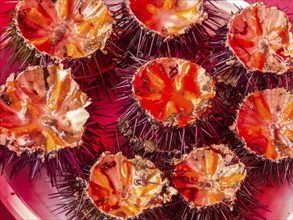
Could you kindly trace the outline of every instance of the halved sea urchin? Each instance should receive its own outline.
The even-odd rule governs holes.
[[[283,88],[276,88],[274,89],[267,89],[263,91],[257,91],[249,94],[240,107],[237,118],[233,127],[236,131],[239,137],[243,140],[245,150],[251,155],[251,159],[257,163],[258,173],[262,178],[267,179],[272,177],[274,181],[281,182],[286,179],[291,183],[293,180],[293,108],[293,93]]]
[[[113,27],[117,38],[116,44],[123,48],[126,48],[137,56],[169,56],[182,57],[186,58],[194,53],[199,45],[210,37],[224,22],[223,17],[212,2],[207,0],[195,0],[191,1],[177,0],[157,0],[153,1],[145,0],[140,1],[134,0],[122,1],[116,4],[108,4],[111,12],[115,20]]]
[[[118,121],[118,127],[122,133],[134,142],[138,141],[145,145],[159,146],[162,150],[184,150],[184,146],[189,146],[192,144],[206,143],[210,140],[217,142],[221,140],[218,130],[224,135],[224,126],[232,122],[233,111],[237,112],[234,97],[237,101],[233,88],[229,88],[215,82],[202,67],[195,63],[186,60],[175,58],[157,58],[135,67],[136,72],[129,68],[129,77],[119,84],[116,88],[127,88],[121,95],[121,99],[126,100],[123,104],[122,114]]]
[[[1,161],[4,163],[12,163],[13,167],[12,171],[12,175],[16,174],[24,165],[29,165],[31,170],[31,178],[36,177],[39,173],[42,166],[47,164],[49,176],[54,177],[58,169],[64,168],[68,165],[72,165],[74,169],[79,169],[78,164],[78,155],[75,148],[82,145],[84,147],[78,147],[80,155],[84,153],[84,159],[88,156],[92,156],[90,152],[94,152],[94,145],[87,149],[87,142],[84,146],[82,139],[84,132],[86,123],[90,115],[85,109],[91,102],[87,95],[80,90],[78,84],[72,79],[70,69],[63,69],[63,65],[54,65],[46,67],[30,67],[16,76],[12,73],[5,83],[0,88],[0,129]],[[95,137],[93,132],[92,137],[88,137],[88,142]]]
[[[215,82],[211,79],[203,68],[194,63],[182,59],[162,58],[158,58],[147,63],[140,67],[133,77],[133,94],[139,105],[146,110],[147,113],[150,117],[163,123],[164,126],[174,126],[183,127],[195,121],[200,117],[203,117],[211,106],[211,100],[215,95]]]
[[[97,219],[101,218],[114,219],[159,219],[162,215],[159,207],[170,200],[173,194],[177,194],[175,189],[168,187],[168,181],[163,179],[161,172],[152,162],[137,155],[132,159],[127,159],[122,153],[112,154],[105,152],[100,157],[90,168],[90,170],[86,170],[88,178],[85,180],[78,178],[67,179],[64,183],[60,183],[58,188],[63,202],[60,206],[63,211],[67,211],[67,219]]]
[[[67,58],[74,59],[88,56],[92,54],[97,50],[105,47],[106,41],[111,33],[113,20],[106,7],[101,0],[87,1],[78,1],[80,0],[70,1],[66,0],[62,1],[54,1],[46,0],[41,2],[36,0],[19,0],[15,9],[15,14],[12,20],[11,26],[7,27],[7,35],[17,48],[13,49],[20,55],[25,50],[29,53],[37,53],[33,56],[39,56],[47,55],[53,58],[60,60]],[[19,51],[18,50],[23,46],[27,48]],[[25,60],[30,57],[24,57]]]
[[[227,28],[222,29],[222,33],[216,38],[217,43],[223,44],[225,40],[226,47],[221,49],[217,52],[212,54],[211,57],[220,58],[215,65],[215,70],[214,74],[218,74],[220,76],[224,76],[235,79],[239,78],[241,74],[247,74],[247,72],[269,73],[279,75],[283,74],[293,69],[293,36],[291,31],[290,33],[291,24],[288,15],[276,7],[266,7],[266,5],[262,3],[255,3],[241,10],[232,16],[228,25]]]
[[[197,148],[185,155],[180,159],[175,159],[174,163],[173,182],[175,189],[178,190],[178,195],[167,210],[171,219],[198,219],[202,220],[209,219],[225,219],[229,220],[236,219],[252,219],[257,216],[260,217],[256,210],[261,207],[253,197],[252,191],[256,189],[249,180],[247,168],[232,151],[230,151],[226,145],[213,145],[210,147]]]

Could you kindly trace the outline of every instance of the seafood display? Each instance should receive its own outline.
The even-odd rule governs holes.
[[[292,8],[281,8],[258,2],[247,4],[235,3],[232,13],[224,6],[233,4],[228,1],[194,0],[19,0],[14,2],[13,12],[4,14],[10,19],[1,32],[0,45],[1,52],[0,93],[0,167],[7,178],[25,176],[32,184],[42,176],[56,192],[45,197],[52,200],[57,219],[107,219],[112,220],[171,219],[224,220],[265,218],[268,208],[259,199],[260,194],[266,194],[263,187],[269,185],[292,185],[293,179],[293,53]],[[278,213],[276,218],[284,218]]]

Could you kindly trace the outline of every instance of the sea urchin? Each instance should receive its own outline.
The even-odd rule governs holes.
[[[65,181],[58,184],[59,194],[64,201],[60,206],[61,212],[69,210],[67,214],[68,219],[97,219],[102,218],[113,219],[149,219],[151,215],[157,217],[153,219],[158,219],[162,214],[160,208],[167,202],[171,201],[172,195],[177,193],[176,190],[168,186],[168,180],[164,180],[160,170],[150,161],[137,155],[132,159],[128,159],[120,152],[112,155],[108,152],[104,152],[93,166],[89,166],[91,170],[85,169],[86,176],[88,176],[86,180],[81,179],[73,175],[69,176]]]
[[[262,207],[252,196],[256,188],[251,183],[247,168],[232,151],[230,151],[226,145],[221,144],[208,147],[196,148],[188,154],[184,155],[181,159],[175,159],[174,163],[173,182],[175,188],[178,192],[179,196],[175,197],[167,210],[172,219],[198,219],[202,220],[211,219],[225,219],[229,220],[238,219],[252,219],[256,216],[260,217],[256,209]]]
[[[238,135],[244,142],[245,149],[252,154],[250,158],[259,158],[254,160],[259,162],[258,168],[260,174],[263,174],[263,178],[275,177],[274,180],[280,182],[287,178],[290,183],[292,180],[293,156],[293,112],[292,114],[293,106],[293,96],[292,92],[282,88],[277,88],[275,89],[269,89],[262,91],[257,91],[247,96],[247,97],[239,108],[238,116],[232,129],[235,128]],[[265,168],[270,164],[270,169]]]
[[[42,67],[38,66],[34,67],[29,67],[24,71],[17,75],[11,74],[4,85],[0,87],[0,142],[2,151],[6,152],[1,154],[1,160],[15,164],[12,174],[20,170],[23,165],[31,163],[31,178],[34,178],[39,172],[42,163],[50,161],[49,166],[55,164],[54,160],[58,160],[63,151],[68,151],[65,155],[65,162],[77,166],[77,159],[69,151],[74,148],[81,145],[86,123],[89,117],[89,113],[85,109],[90,103],[88,96],[80,90],[78,84],[72,79],[70,69],[63,69],[63,65],[52,65],[54,66]],[[49,174],[56,173],[56,170],[48,170]],[[24,164],[18,164],[21,160]]]

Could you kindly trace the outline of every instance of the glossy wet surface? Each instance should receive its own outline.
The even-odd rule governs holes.
[[[158,33],[164,36],[170,36],[179,34],[183,34],[187,28],[188,28],[193,24],[201,23],[207,16],[203,10],[203,5],[202,1],[196,0],[189,1],[183,0],[170,0],[166,1],[160,0],[130,0],[128,4],[132,12],[136,17],[145,27]]]
[[[31,0],[24,0],[19,1],[17,15],[17,25],[23,37],[27,39],[31,45],[35,46],[40,52],[44,52],[50,55],[61,59],[66,58],[78,58],[90,55],[97,50],[104,48],[107,39],[111,33],[113,20],[106,6],[99,0],[85,0],[87,1],[78,0],[74,1],[70,0],[55,1],[47,0],[43,1]]]
[[[265,72],[272,72],[279,74],[286,72],[289,69],[293,69],[293,37],[291,32],[290,34],[290,27],[291,27],[288,16],[283,12],[274,7],[267,8],[264,4],[256,3],[244,9],[239,13],[233,16],[230,22],[227,42],[230,48],[247,69],[252,71],[259,70]]]
[[[12,74],[7,80],[5,84],[0,87],[0,145],[6,145],[15,152],[20,153],[25,150],[31,150],[42,149],[47,152],[60,148],[76,146],[81,144],[85,124],[90,114],[84,108],[90,104],[87,95],[80,90],[78,85],[71,77],[71,73],[70,69],[64,70],[62,66],[49,66],[48,68],[34,67],[30,67],[16,77]]]
[[[215,82],[209,77],[204,69],[196,64],[185,60],[174,58],[159,58],[152,61],[150,61],[138,69],[133,79],[133,88],[134,96],[142,107],[153,117],[166,125],[170,125],[184,127],[189,123],[193,122],[206,113],[211,105],[211,101],[215,94]]]
[[[174,180],[175,187],[184,198],[189,202],[191,207],[196,207],[200,208],[216,204],[222,202],[229,204],[235,199],[235,195],[246,175],[246,170],[244,164],[239,161],[234,153],[232,153],[225,145],[219,145],[212,148],[200,148],[193,151],[182,159],[175,161]]]
[[[237,121],[236,127],[238,130],[239,136],[244,139],[247,148],[254,152],[258,155],[262,155],[266,158],[274,160],[285,158],[289,158],[293,156],[293,93],[280,88],[278,89],[272,89],[253,93],[247,97],[240,109]]]
[[[90,181],[87,187],[87,193],[91,200],[99,210],[107,214],[115,217],[128,218],[138,215],[143,211],[163,204],[161,193],[164,184],[160,172],[153,163],[148,160],[137,156],[133,159],[128,159],[120,153],[116,154],[103,154],[102,156],[91,169]]]

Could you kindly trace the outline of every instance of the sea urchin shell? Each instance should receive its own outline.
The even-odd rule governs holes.
[[[190,1],[180,0],[169,0],[165,1],[161,0],[129,0],[116,3],[108,4],[111,12],[116,22],[113,25],[113,32],[116,39],[116,43],[121,48],[125,48],[137,56],[161,56],[159,57],[171,56],[185,58],[192,58],[200,46],[209,39],[224,22],[225,19],[212,2],[208,0],[194,0]]]
[[[122,219],[131,218],[140,214],[145,210],[154,208],[163,205],[167,200],[163,197],[162,192],[163,187],[166,183],[163,180],[160,172],[152,162],[137,156],[133,159],[128,159],[120,153],[114,155],[108,154],[103,154],[92,168],[89,183],[87,187],[87,194],[95,206],[102,212],[108,215]]]
[[[133,78],[133,90],[134,96],[143,109],[144,108],[151,117],[162,122],[166,126],[175,126],[184,127],[188,124],[196,120],[204,115],[211,105],[211,100],[215,95],[215,82],[208,76],[203,68],[194,63],[185,60],[174,58],[159,58],[148,62],[137,70]]]
[[[293,156],[293,93],[281,88],[269,89],[262,91],[258,91],[251,94],[244,101],[240,108],[236,123],[236,127],[238,134],[245,142],[245,147],[258,156],[275,161],[277,161],[286,158],[292,158]]]
[[[219,145],[212,145],[208,147],[196,148],[188,154],[183,155],[182,159],[175,159],[172,179],[171,183],[173,183],[176,190],[178,190],[178,195],[173,197],[173,201],[166,205],[166,211],[171,219],[180,219],[184,220],[195,219],[202,220],[213,219],[218,220],[253,219],[262,217],[256,209],[265,209],[255,198],[258,181],[252,181],[251,174],[252,167],[248,167],[229,149],[227,145],[221,144]]]
[[[242,181],[245,179],[246,173],[245,165],[238,160],[232,152],[228,150],[228,148],[223,145],[215,145],[210,148],[199,148],[186,155],[180,160],[175,161],[174,182],[175,187],[184,198],[190,203],[190,207],[195,208],[201,208],[214,205],[218,203],[226,203],[227,205],[231,205],[240,186]]]
[[[90,114],[84,108],[90,104],[89,99],[86,94],[81,91],[78,85],[71,77],[70,69],[63,69],[62,65],[57,66],[41,67],[30,67],[21,73],[16,77],[12,73],[5,84],[0,87],[0,134],[2,142],[1,145],[6,145],[10,149],[20,155],[24,151],[28,151],[33,152],[40,149],[47,153],[66,147],[73,147],[81,144],[84,130],[84,126]]]
[[[146,0],[142,1],[132,0],[128,0],[129,8],[138,20],[147,28],[158,33],[163,36],[168,37],[184,33],[186,29],[190,27],[193,24],[201,23],[207,16],[203,9],[203,3],[201,0],[189,1],[176,1],[172,0],[166,1],[152,1]]]
[[[47,54],[51,57],[63,60],[65,58],[69,58],[71,59],[89,56],[97,50],[102,50],[105,46],[106,41],[112,31],[112,26],[113,20],[107,8],[101,0],[72,1],[68,0],[57,1],[47,0],[43,1],[31,0],[20,0],[16,8],[15,24],[19,32],[18,34],[24,38],[29,46],[36,49],[41,53]]]
[[[124,100],[121,103],[121,109],[117,114],[121,114],[117,123],[117,127],[123,135],[128,137],[139,148],[145,145],[152,146],[151,149],[158,148],[162,150],[179,150],[183,153],[187,152],[187,148],[194,144],[202,146],[220,142],[226,131],[229,132],[229,127],[233,121],[233,115],[236,111],[238,106],[237,101],[240,97],[238,92],[232,88],[221,83],[216,83],[202,67],[195,63],[183,59],[166,57],[164,58],[157,58],[148,62],[139,60],[130,68],[122,70],[125,75],[125,80],[118,84],[115,89],[121,89],[119,100]]]
[[[277,74],[281,74],[293,68],[293,37],[290,31],[291,24],[287,15],[275,7],[267,8],[263,3],[255,3],[236,14],[232,17],[228,26],[229,29],[227,35],[227,45],[233,52],[238,60],[250,71],[273,72]]]

